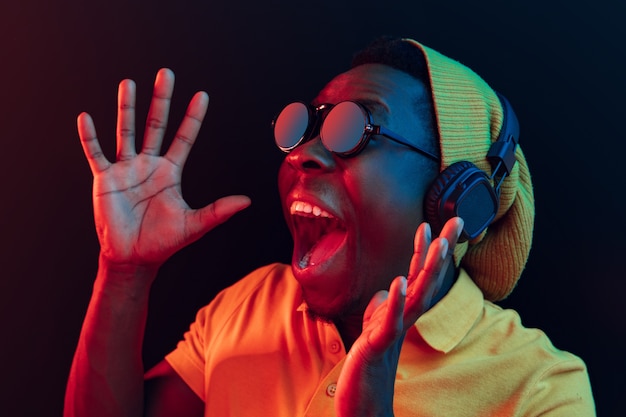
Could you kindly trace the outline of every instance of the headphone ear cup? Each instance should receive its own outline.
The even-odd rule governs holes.
[[[475,165],[467,161],[461,161],[453,164],[440,173],[431,185],[424,199],[424,211],[425,219],[430,225],[434,236],[438,235],[441,231],[445,223],[448,219],[442,217],[440,212],[441,198],[452,182],[464,171]]]
[[[424,201],[424,210],[425,220],[430,223],[434,235],[438,235],[447,221],[453,217],[458,216],[464,220],[465,225],[459,241],[463,241],[477,237],[492,221],[498,210],[498,198],[492,186],[486,173],[468,161],[461,161],[453,164],[439,174],[427,192]]]

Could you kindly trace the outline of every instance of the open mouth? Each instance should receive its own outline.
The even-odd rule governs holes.
[[[302,269],[322,264],[336,253],[345,240],[346,235],[346,231],[345,227],[341,221],[327,211],[319,207],[309,203],[300,201],[294,201],[290,207],[290,212],[293,217],[294,233],[294,256],[293,263]]]

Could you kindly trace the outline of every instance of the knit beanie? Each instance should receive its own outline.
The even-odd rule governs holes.
[[[432,96],[440,141],[441,171],[457,161],[469,161],[490,175],[492,168],[486,156],[492,142],[496,141],[502,125],[503,111],[499,98],[483,79],[467,67],[411,39],[404,40],[420,49],[426,59],[432,92]],[[499,210],[490,226],[479,236],[471,241],[458,243],[453,257],[457,265],[465,269],[482,291],[486,299],[496,301],[506,298],[514,288],[528,259],[532,239],[534,216],[534,198],[529,170],[522,150],[518,145],[515,165],[501,186]]]

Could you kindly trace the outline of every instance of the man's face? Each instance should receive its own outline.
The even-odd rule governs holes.
[[[375,136],[361,153],[351,158],[342,158],[326,150],[318,137],[298,147],[286,156],[279,173],[279,188],[285,217],[294,241],[292,269],[303,290],[304,297],[312,313],[332,320],[355,314],[361,314],[376,291],[387,288],[394,277],[407,273],[413,246],[413,238],[416,228],[423,220],[423,195],[438,171],[438,164],[407,147],[380,136]],[[434,140],[427,125],[431,118],[427,92],[422,83],[401,71],[379,64],[366,64],[335,77],[319,94],[312,104],[335,104],[347,100],[361,102],[371,111],[373,124],[382,125],[409,140],[412,144],[432,149]]]

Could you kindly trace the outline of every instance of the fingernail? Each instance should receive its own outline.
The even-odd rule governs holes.
[[[459,217],[459,226],[457,232],[457,239],[462,234],[464,227],[464,221],[463,219]]]
[[[447,239],[443,238],[441,244],[442,245],[441,252],[441,259],[445,259],[448,254],[449,248],[449,243]]]
[[[400,288],[401,294],[404,296],[406,296],[407,292],[407,278],[403,276],[402,278],[401,276]]]

